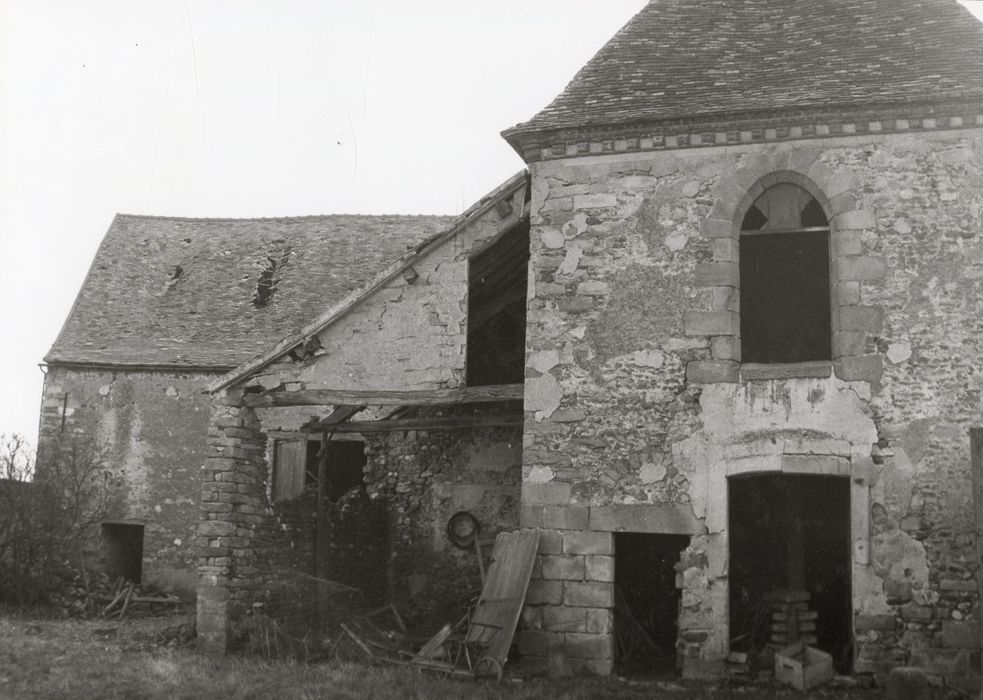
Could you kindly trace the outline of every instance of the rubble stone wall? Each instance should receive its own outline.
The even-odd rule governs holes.
[[[314,627],[316,604],[314,577],[315,546],[327,548],[327,579],[361,591],[357,594],[333,586],[320,622],[327,626],[371,605],[393,602],[409,626],[420,633],[433,633],[445,623],[458,621],[482,586],[474,548],[461,549],[452,545],[445,531],[449,517],[462,510],[477,517],[483,538],[517,528],[521,473],[521,431],[517,428],[494,428],[448,431],[417,431],[366,434],[365,495],[349,494],[329,506],[329,542],[317,543],[316,504],[312,491],[286,502],[270,504],[269,424],[283,429],[285,418],[266,410],[269,426],[257,416],[257,411],[243,407],[240,389],[215,395],[208,455],[203,473],[199,540],[198,623],[203,649],[220,654],[234,639],[235,631],[250,610],[272,616],[298,637]],[[484,548],[485,565],[491,548]]]
[[[975,129],[934,130],[930,119],[914,134],[857,136],[633,154],[590,155],[533,164],[522,511],[522,524],[594,533],[601,531],[685,532],[680,523],[697,522],[683,578],[682,646],[689,675],[714,674],[727,650],[727,477],[748,471],[833,474],[851,478],[856,672],[881,674],[897,664],[918,664],[941,682],[964,683],[979,613],[975,582],[968,428],[980,423],[983,340],[980,313],[983,272],[983,131]],[[831,227],[832,363],[754,367],[740,364],[738,229],[755,194],[780,180],[800,184],[818,197]],[[622,508],[606,523],[603,509]],[[593,632],[600,646],[605,633]]]
[[[108,467],[122,479],[122,500],[108,519],[144,525],[143,580],[191,596],[194,591],[194,534],[197,521],[200,465],[204,462],[210,403],[203,389],[219,374],[85,369],[49,366],[44,384],[38,446],[42,464],[45,454],[66,438],[86,436],[107,450]]]
[[[445,623],[457,621],[482,587],[475,549],[455,547],[445,531],[451,516],[463,510],[477,519],[481,538],[490,543],[482,549],[486,568],[495,534],[518,528],[522,451],[519,428],[488,428],[451,431],[423,431],[385,434],[369,440],[366,485],[371,498],[386,503],[390,526],[389,588],[393,600],[412,626],[433,633]]]

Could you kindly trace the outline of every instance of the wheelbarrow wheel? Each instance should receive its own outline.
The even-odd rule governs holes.
[[[497,659],[490,657],[484,656],[479,658],[474,668],[474,673],[476,677],[494,676],[497,682],[501,682],[503,675],[503,666]]]

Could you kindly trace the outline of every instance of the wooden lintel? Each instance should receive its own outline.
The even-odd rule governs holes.
[[[347,422],[331,425],[330,430],[337,433],[369,433],[420,430],[448,430],[490,427],[517,426],[522,425],[524,417],[520,414],[496,414],[494,415],[474,415],[429,417]],[[319,426],[313,426],[310,431],[317,432],[324,429]]]
[[[278,391],[261,394],[246,394],[243,399],[244,406],[257,408],[322,405],[391,406],[430,406],[475,403],[491,403],[521,400],[523,396],[523,384],[512,384],[448,389],[392,391],[313,389],[297,391]]]

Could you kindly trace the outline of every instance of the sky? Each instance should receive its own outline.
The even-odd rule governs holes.
[[[60,331],[100,241],[115,213],[208,217],[242,217],[348,213],[457,214],[524,166],[498,132],[530,117],[557,95],[577,71],[647,0],[500,0],[492,4],[454,0],[91,0],[0,0],[0,233],[5,284],[0,299],[0,432],[36,437],[43,374],[38,365]],[[964,4],[983,21],[983,0],[964,0]]]

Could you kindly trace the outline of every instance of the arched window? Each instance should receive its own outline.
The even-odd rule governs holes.
[[[807,191],[793,184],[783,183],[768,188],[752,203],[743,220],[739,247],[741,351],[743,362],[766,363],[790,363],[831,359],[830,272],[829,257],[829,225],[822,207]]]

